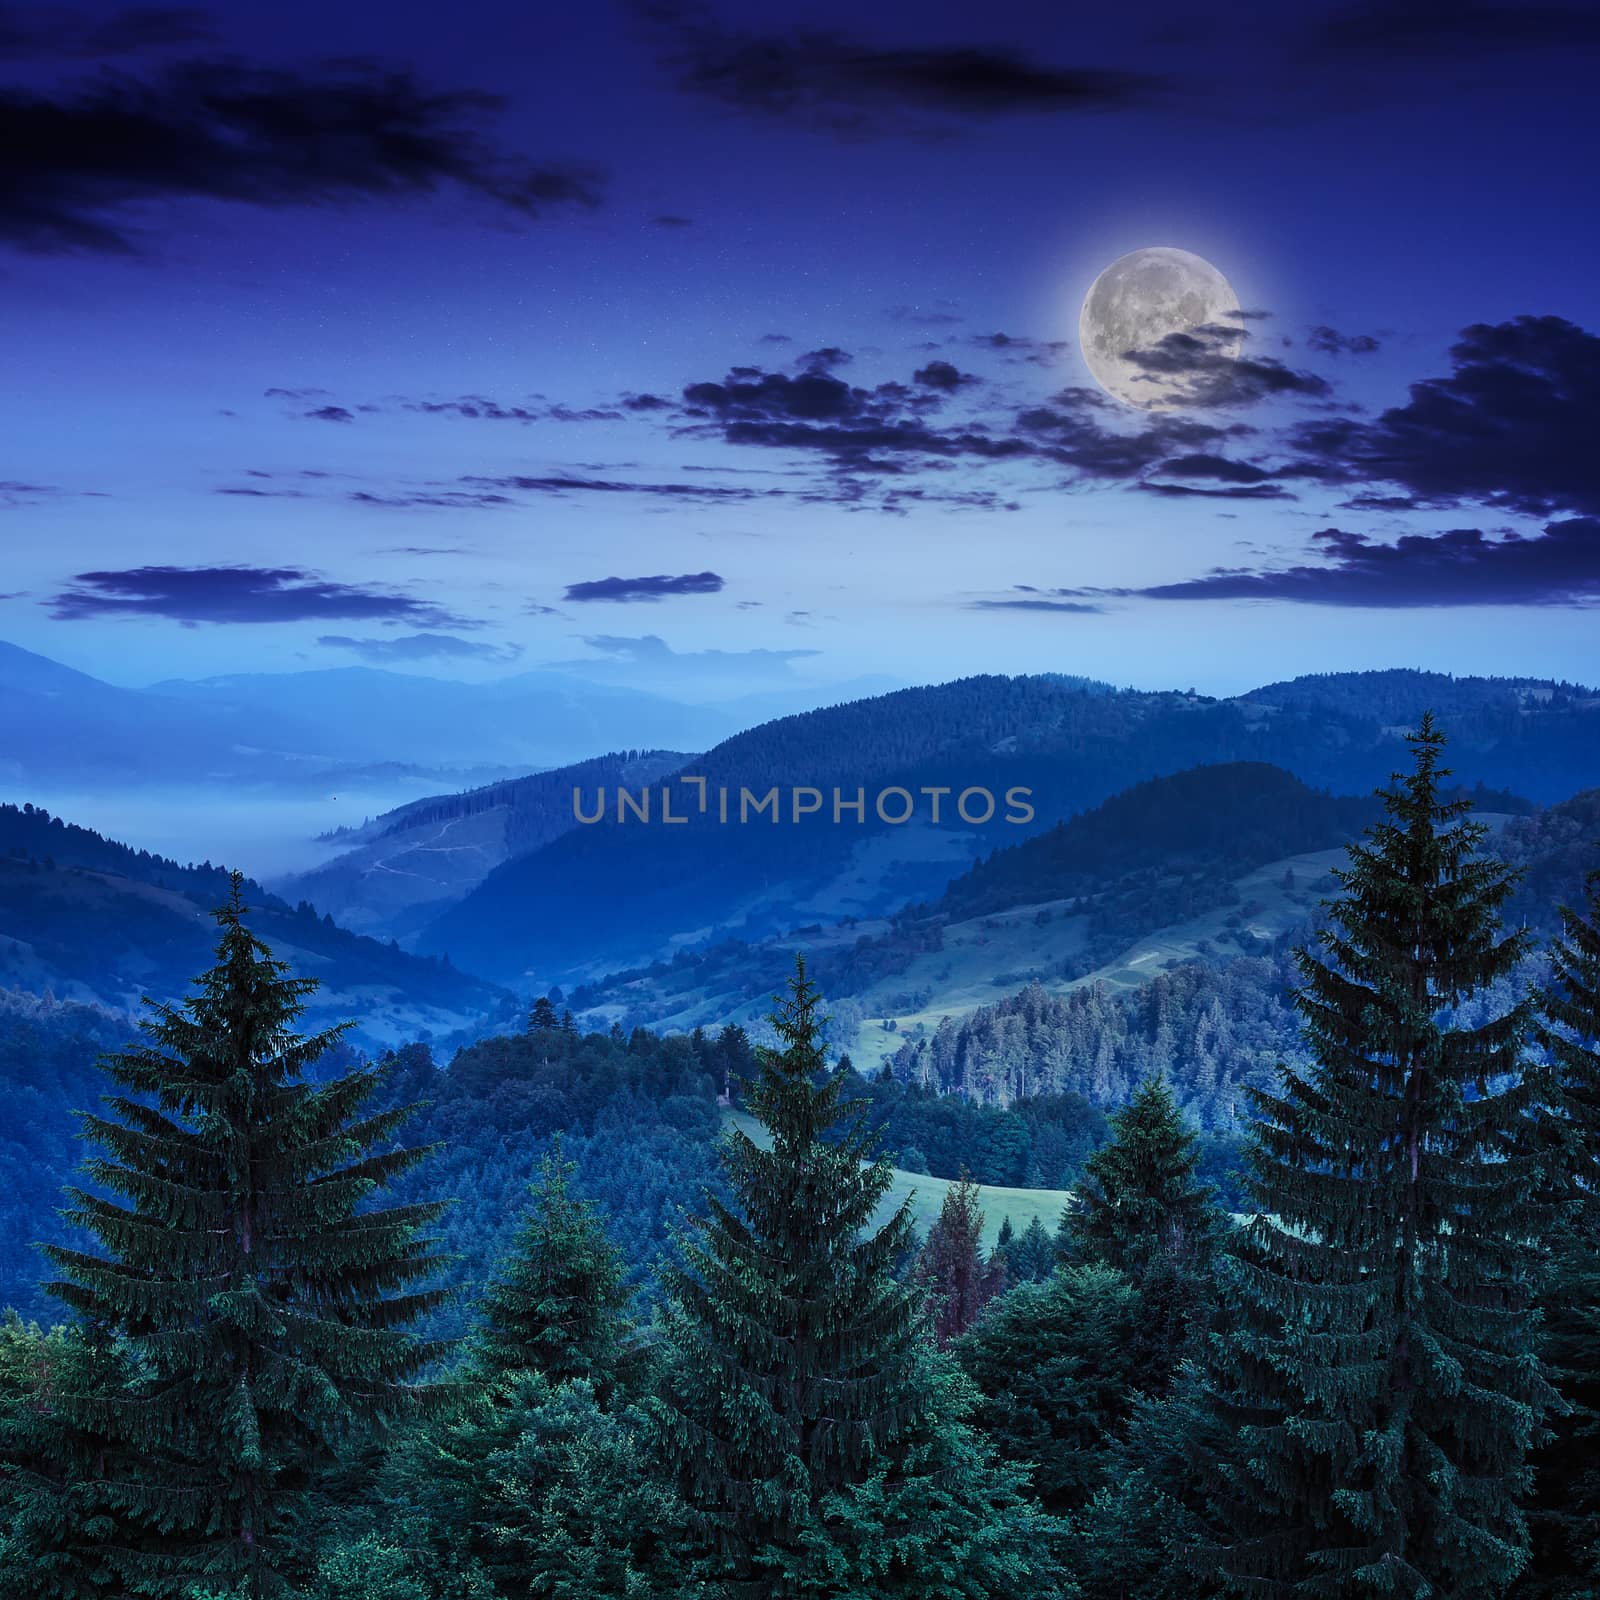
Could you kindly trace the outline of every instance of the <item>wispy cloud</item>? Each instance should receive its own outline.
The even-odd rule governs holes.
[[[671,597],[716,594],[724,588],[724,579],[713,571],[679,575],[659,575],[625,578],[616,576],[571,584],[566,589],[564,597],[568,602],[652,602]]]

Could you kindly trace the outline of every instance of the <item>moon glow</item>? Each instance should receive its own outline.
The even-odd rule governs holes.
[[[1205,356],[1237,356],[1244,335],[1237,320],[1239,301],[1223,274],[1203,258],[1179,248],[1153,246],[1123,255],[1099,274],[1084,299],[1079,322],[1080,349],[1093,378],[1111,397],[1145,410],[1167,410],[1195,403],[1197,385],[1193,373],[1178,371],[1153,370],[1152,362],[1160,363],[1175,352],[1162,342],[1174,334],[1194,336],[1199,329],[1213,330],[1201,336]]]

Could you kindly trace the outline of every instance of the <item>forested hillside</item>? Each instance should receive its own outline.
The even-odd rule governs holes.
[[[130,848],[29,805],[0,805],[0,985],[83,1000],[120,1010],[135,1009],[144,994],[171,1000],[181,995],[210,945],[210,910],[228,892],[229,874],[209,862],[189,866]],[[436,958],[413,956],[388,943],[351,933],[304,901],[295,907],[249,883],[260,925],[298,966],[323,980],[318,1014],[357,1010],[362,1035],[370,1041],[397,1043],[426,1031],[446,1034],[485,1025],[511,1003],[509,994]]]
[[[1286,951],[1274,955],[1189,965],[1155,975],[1139,990],[1115,992],[1095,983],[1055,996],[1034,984],[960,1020],[945,1022],[928,1038],[907,1042],[891,1060],[896,1077],[942,1092],[956,1092],[979,1103],[1007,1103],[1024,1096],[1077,1093],[1098,1106],[1124,1104],[1138,1084],[1153,1074],[1171,1082],[1176,1101],[1197,1127],[1224,1133],[1236,1130],[1248,1110],[1245,1090],[1275,1088],[1280,1063],[1300,1064],[1304,1054],[1290,997],[1295,975]]]
[[[520,976],[542,987],[653,959],[687,936],[757,938],[815,921],[890,913],[912,901],[934,899],[979,856],[1052,826],[1139,782],[1205,764],[1257,762],[1279,766],[1312,787],[1361,796],[1385,781],[1404,752],[1400,737],[1440,695],[1458,707],[1460,734],[1451,750],[1457,780],[1551,803],[1600,780],[1600,695],[1569,686],[1408,673],[1384,674],[1370,702],[1360,674],[1274,686],[1230,702],[1191,694],[1120,691],[1053,677],[981,677],[891,694],[772,722],[726,741],[692,764],[684,776],[705,779],[708,795],[808,785],[825,791],[824,811],[797,821],[722,823],[713,804],[702,815],[693,789],[679,785],[673,808],[689,818],[682,826],[648,825],[610,815],[496,869],[460,906],[442,912],[420,935],[420,947],[499,977]],[[948,804],[937,826],[924,810],[899,828],[876,818],[872,797],[891,784],[918,794],[925,788],[1031,788],[1034,820],[1020,827],[997,818],[981,826],[952,825]],[[831,817],[833,787],[868,796],[865,819]],[[627,916],[608,914],[625,896]]]
[[[102,1062],[120,1093],[79,1131],[84,1164],[65,1219],[92,1235],[49,1240],[50,1300],[77,1325],[51,1334],[11,1317],[0,1329],[0,1576],[15,1594],[246,1600],[523,1600],[601,1596],[863,1600],[1222,1600],[1267,1579],[1267,1593],[1317,1593],[1326,1555],[1403,1568],[1451,1600],[1579,1600],[1600,1520],[1585,1438],[1600,1352],[1593,1315],[1600,1092],[1600,894],[1543,918],[1545,941],[1507,915],[1516,882],[1486,827],[1438,786],[1439,735],[1424,723],[1409,780],[1391,789],[1305,953],[1172,971],[1128,995],[1091,985],[1061,1000],[1033,988],[902,1054],[892,1075],[863,1079],[826,1044],[822,997],[801,963],[776,1001],[763,1050],[735,1026],[713,1034],[586,1033],[547,996],[518,1028],[459,1051],[443,1070],[417,1045],[372,1066],[296,1025],[309,995],[250,930],[238,879],[216,914],[222,937],[187,1006]],[[887,1144],[906,1162],[1073,1183],[1059,1227],[1002,1228],[991,1248],[976,1186],[954,1182],[922,1237],[894,1188]],[[42,1114],[89,1087],[76,1051],[116,1035],[93,1015],[14,1002],[0,1011]],[[1380,1527],[1327,1486],[1365,1483],[1410,1514]],[[1395,1448],[1368,1460],[1372,1419],[1384,1417]],[[1207,1184],[1223,1166],[1242,1169],[1243,1192]],[[807,1447],[844,1429],[860,1450]]]
[[[868,926],[811,927],[756,946],[733,940],[570,991],[576,1009],[649,1021],[670,1017],[707,1022],[760,1011],[795,948],[804,949],[842,1018],[839,1002],[868,994],[883,1010],[896,1010],[895,981],[917,964],[928,966],[951,943],[961,941],[953,926],[1024,907],[1041,907],[1031,963],[1057,979],[1089,972],[1146,933],[1239,901],[1235,881],[1252,869],[1304,852],[1328,850],[1350,839],[1375,815],[1375,801],[1316,792],[1278,769],[1258,762],[1210,766],[1144,782],[1030,840],[996,850],[953,881],[939,897]],[[995,945],[986,977],[1004,983],[1012,944]],[[1046,963],[1038,953],[1052,942],[1070,947],[1068,956]],[[985,949],[963,948],[966,965],[983,962]],[[841,1022],[837,1035],[848,1046],[854,1029]]]

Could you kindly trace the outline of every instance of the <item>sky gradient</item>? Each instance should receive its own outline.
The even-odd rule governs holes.
[[[0,637],[118,682],[367,663],[472,677],[587,657],[645,688],[661,677],[662,653],[751,652],[750,682],[1050,670],[1223,693],[1302,672],[1388,665],[1596,680],[1600,568],[1600,306],[1590,90],[1600,53],[1600,15],[1586,7],[1416,3],[1331,9],[1229,6],[1225,25],[1183,6],[1128,7],[1089,23],[1056,5],[955,5],[531,8],[494,3],[315,6],[293,0],[267,10],[0,7]],[[1237,360],[1201,342],[1148,354],[1197,376],[1208,402],[1181,412],[1140,414],[1100,394],[1075,351],[1079,303],[1102,266],[1156,243],[1195,251],[1227,274],[1248,336]]]

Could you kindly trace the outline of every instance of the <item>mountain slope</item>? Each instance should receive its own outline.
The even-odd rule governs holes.
[[[934,1026],[941,1014],[971,1010],[991,1000],[996,986],[1042,979],[1061,987],[1121,956],[1133,963],[1126,982],[1141,983],[1180,950],[1138,949],[1139,941],[1180,926],[1188,942],[1214,936],[1236,943],[1227,919],[1258,928],[1250,943],[1305,919],[1313,900],[1310,889],[1341,856],[1341,847],[1378,814],[1374,800],[1329,796],[1268,765],[1242,763],[1205,767],[1139,784],[1065,824],[989,856],[954,881],[940,898],[874,923],[808,927],[754,946],[736,941],[572,990],[568,1002],[596,1021],[688,1026],[754,1018],[800,948],[829,1000],[838,1039],[867,1070],[900,1039],[863,1024],[872,1017],[896,1019],[896,1027]]]
[[[273,881],[273,887],[288,899],[307,899],[346,926],[368,932],[405,936],[447,903],[461,899],[498,866],[515,855],[526,854],[578,825],[573,814],[573,790],[625,784],[634,787],[661,781],[693,758],[670,750],[615,753],[572,765],[463,792],[410,802],[360,828],[343,830],[333,837],[354,847],[319,868]]]
[[[126,847],[32,807],[0,806],[0,985],[133,1012],[144,995],[167,1001],[182,1000],[194,975],[210,964],[216,929],[209,911],[226,897],[227,872],[208,863],[189,867]],[[438,961],[422,959],[341,928],[303,902],[297,909],[248,882],[251,925],[299,975],[319,977],[324,984],[309,1008],[313,1025],[356,1017],[361,1038],[370,1044],[400,1043],[422,1032],[450,1033],[513,1013],[510,995]]]
[[[1136,782],[1206,763],[1268,762],[1317,787],[1362,794],[1385,780],[1405,754],[1401,736],[1436,699],[1452,706],[1450,759],[1458,777],[1550,801],[1600,780],[1600,696],[1564,686],[1407,673],[1385,674],[1375,710],[1364,708],[1365,674],[1276,685],[1230,702],[1186,694],[1115,691],[1075,679],[982,677],[888,695],[762,725],[714,747],[683,776],[704,778],[709,796],[805,785],[867,795],[866,820],[822,814],[780,824],[693,812],[681,827],[604,817],[496,870],[458,907],[442,912],[419,936],[419,946],[536,987],[591,976],[726,936],[756,939],[813,922],[885,915],[915,900],[935,898],[981,854],[1066,819]],[[966,826],[946,813],[937,824],[923,807],[911,823],[895,826],[872,815],[872,797],[885,787],[939,787],[1030,788],[1036,815],[1030,824]],[[680,789],[674,807],[684,808],[694,791]]]

